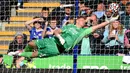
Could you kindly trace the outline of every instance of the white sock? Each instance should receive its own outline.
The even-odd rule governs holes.
[[[58,35],[56,35],[59,39],[63,39],[59,33]]]
[[[65,41],[61,35],[59,34],[57,35],[56,35],[59,39],[62,45],[66,42]]]

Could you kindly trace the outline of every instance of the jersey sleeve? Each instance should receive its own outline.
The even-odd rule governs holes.
[[[82,34],[80,34],[85,36],[88,35],[92,33],[92,27],[88,28],[85,28]]]
[[[88,28],[83,29],[83,30],[80,34],[79,36],[75,41],[72,47],[73,49],[75,45],[80,42],[83,38],[84,37],[87,35],[91,34],[92,32],[92,27]]]

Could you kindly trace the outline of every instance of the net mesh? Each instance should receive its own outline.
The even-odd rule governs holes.
[[[14,73],[20,73],[18,72],[25,73],[42,73],[40,72],[49,73],[80,73],[84,72],[86,73],[90,73],[94,72],[93,69],[97,69],[99,69],[94,71],[98,73],[99,72],[106,73],[108,72],[104,70],[116,70],[114,69],[123,70],[128,70],[130,69],[129,65],[130,63],[129,52],[130,45],[129,40],[130,36],[129,38],[130,10],[130,1],[128,0],[0,0],[0,55],[0,63],[1,73],[5,73],[9,72]],[[63,46],[57,44],[56,47],[61,48],[57,50],[61,53],[55,56],[47,57],[46,56],[46,52],[51,51],[53,55],[55,51],[56,50],[51,49],[56,45],[53,45],[54,43],[50,41],[46,41],[42,42],[42,45],[40,42],[40,46],[46,44],[44,47],[47,47],[52,48],[49,50],[45,50],[45,52],[41,54],[39,54],[40,50],[44,49],[45,48],[40,48],[33,46],[34,50],[27,50],[27,52],[26,56],[30,56],[29,53],[31,52],[35,52],[34,56],[39,55],[38,56],[34,58],[26,57],[20,57],[21,53],[25,52],[24,48],[25,49],[31,41],[43,39],[51,39],[57,35],[54,35],[54,31],[58,29],[58,28],[65,29],[64,27],[66,27],[65,33],[68,33],[73,32],[74,35],[76,33],[74,32],[78,32],[79,29],[75,27],[75,28],[71,30],[72,26],[68,28],[66,26],[70,25],[82,24],[82,22],[78,23],[77,20],[77,16],[84,16],[86,21],[84,26],[82,27],[83,29],[99,25],[103,22],[111,20],[112,18],[118,16],[116,15],[120,15],[119,19],[102,28],[98,29],[92,33],[82,38],[76,38],[78,42],[72,42],[68,40],[71,40],[73,36],[69,39],[65,40],[65,41],[73,43],[72,45],[79,47],[74,49],[76,50],[73,50],[72,46],[70,50],[65,51]],[[64,44],[64,41],[59,41]],[[91,69],[89,70],[84,71],[86,70],[85,69]],[[38,50],[38,54],[36,54],[37,52],[36,51]],[[81,40],[79,42],[79,39],[83,39]],[[36,43],[30,43],[32,44],[30,45],[34,44]],[[79,71],[74,71],[74,70],[78,70]],[[67,37],[68,35],[64,36]]]

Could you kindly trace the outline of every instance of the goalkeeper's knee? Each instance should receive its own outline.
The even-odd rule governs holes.
[[[24,48],[24,52],[32,52],[33,50],[33,48],[28,45]]]

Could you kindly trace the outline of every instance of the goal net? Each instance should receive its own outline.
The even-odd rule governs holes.
[[[118,70],[122,71],[130,69],[130,59],[129,55],[130,43],[130,39],[129,35],[130,31],[130,0],[0,0],[0,68],[0,72],[5,73],[9,72],[10,73],[96,73],[107,73],[108,70],[114,70]],[[107,23],[111,21],[118,16],[120,17],[116,20],[103,27],[98,26],[103,24],[103,22]],[[85,37],[84,34],[88,34]],[[98,29],[96,28],[101,27]]]

